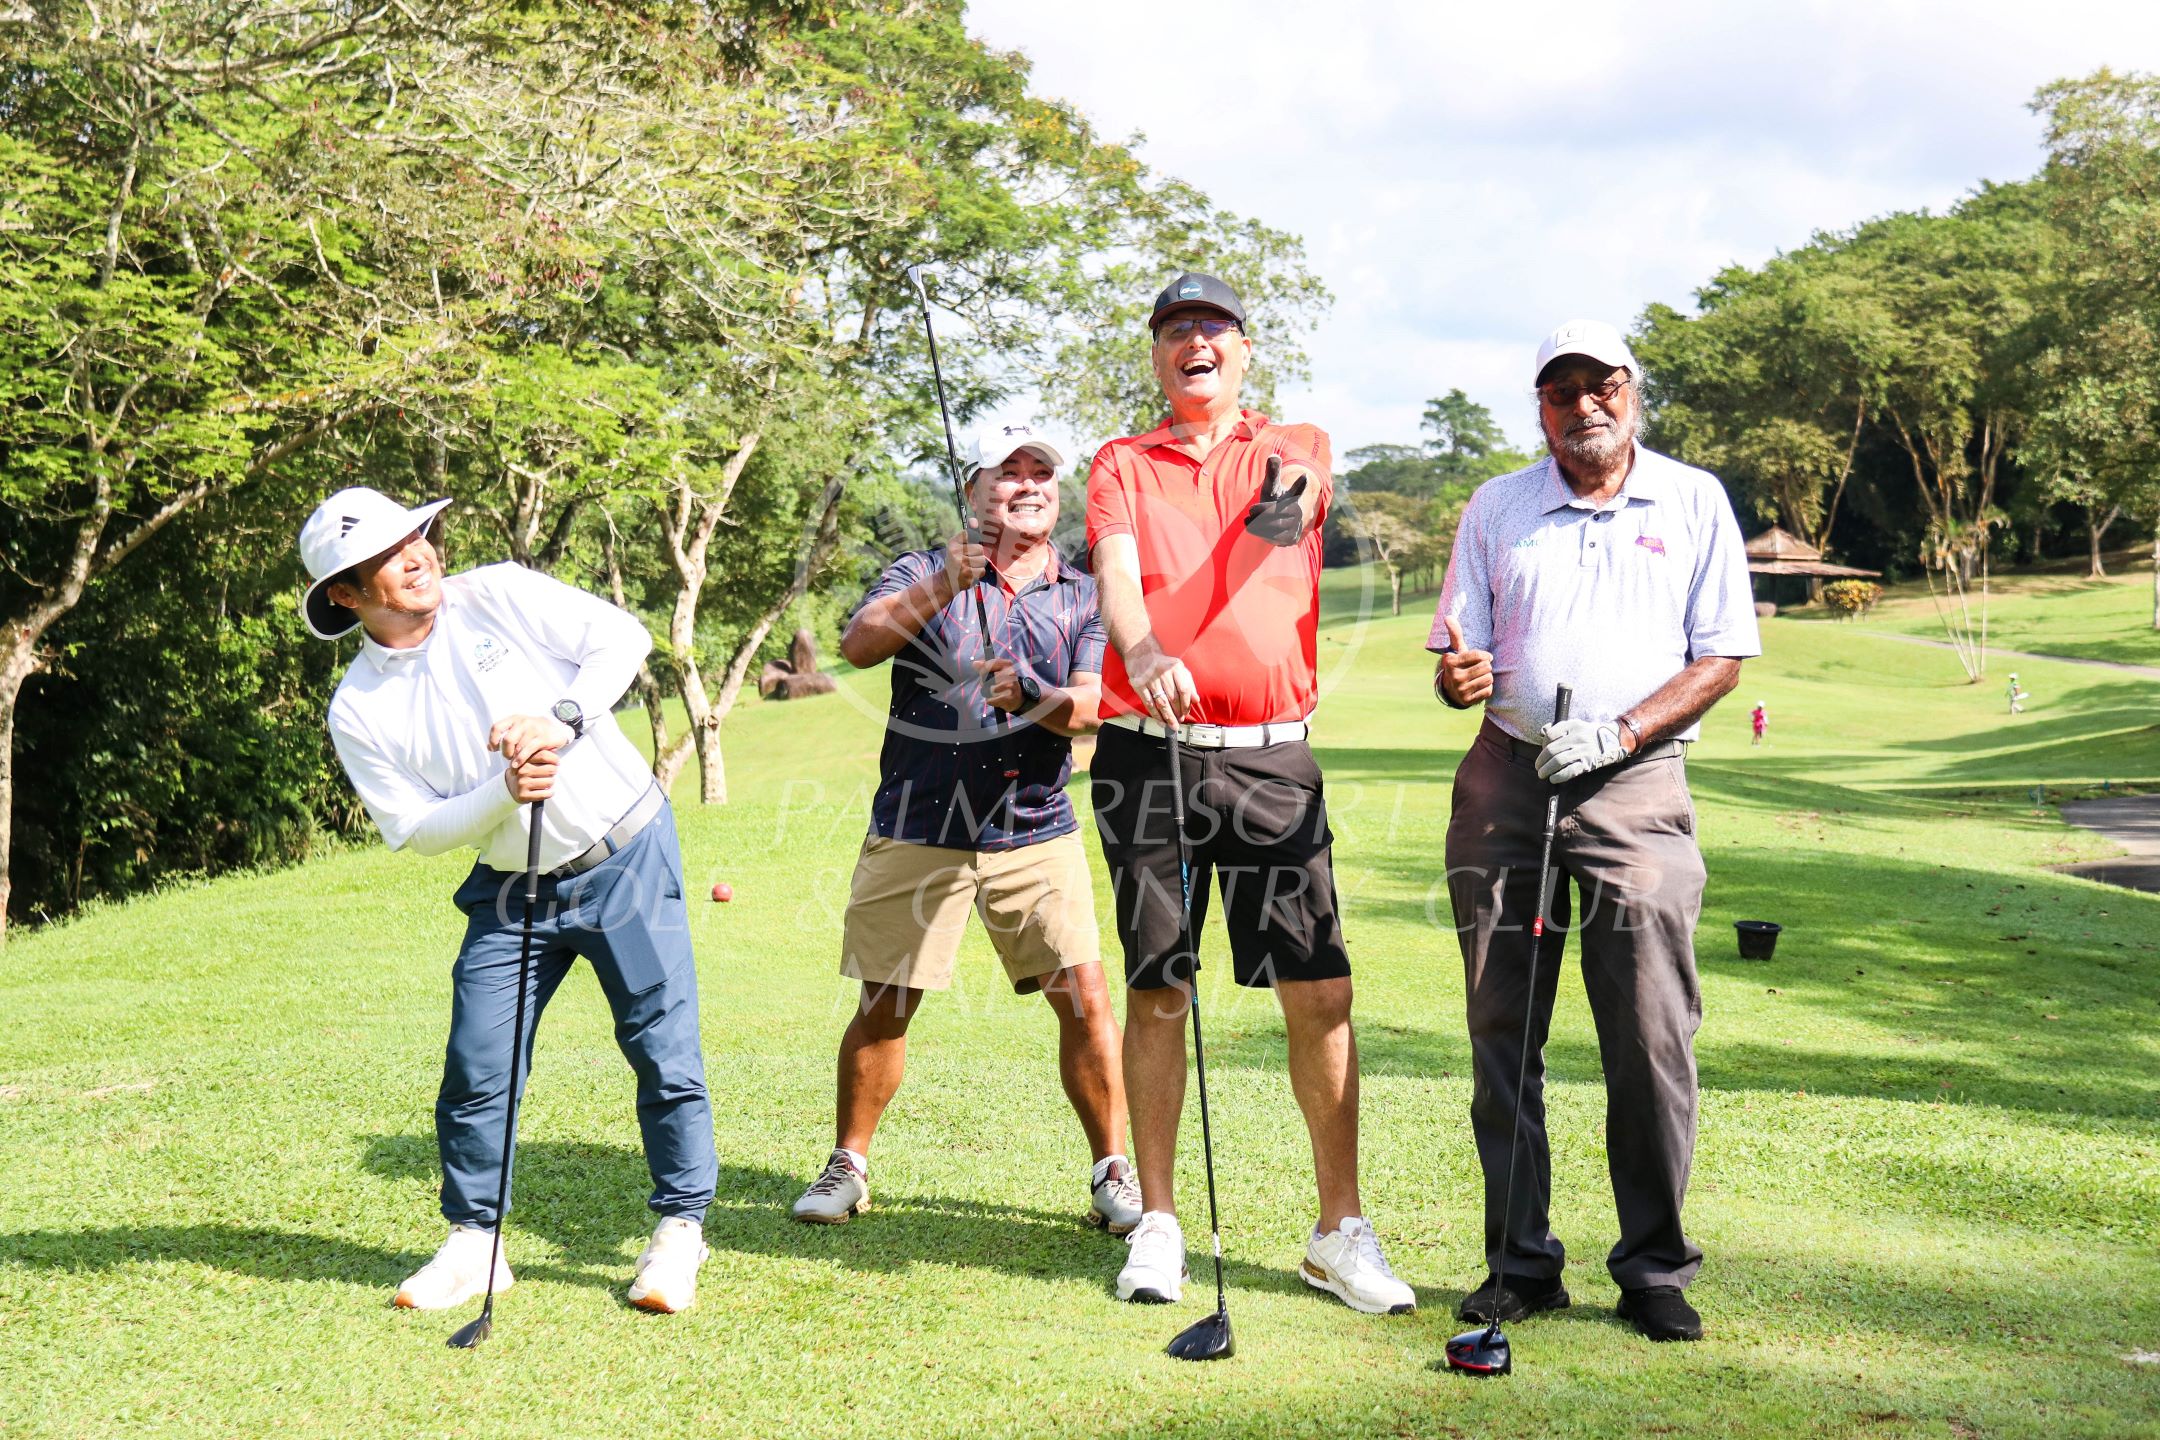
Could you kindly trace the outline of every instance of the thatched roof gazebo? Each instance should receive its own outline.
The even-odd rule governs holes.
[[[1823,580],[1841,578],[1876,578],[1881,571],[1825,563],[1819,550],[1778,527],[1774,526],[1751,539],[1745,545],[1748,567],[1752,575],[1772,577],[1755,583],[1758,613],[1773,614],[1782,591],[1789,597],[1800,587],[1776,577],[1803,577],[1806,599],[1816,599]]]
[[[1749,570],[1756,574],[1805,576],[1823,578],[1876,578],[1881,571],[1836,565],[1823,561],[1821,551],[1779,528],[1774,526],[1747,542],[1745,548]]]

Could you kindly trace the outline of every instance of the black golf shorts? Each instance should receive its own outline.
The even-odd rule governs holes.
[[[1239,985],[1266,989],[1279,981],[1310,981],[1348,976],[1351,969],[1339,922],[1321,774],[1308,745],[1300,741],[1253,748],[1181,750],[1195,935],[1206,917],[1211,874],[1219,880],[1231,943],[1234,978]],[[1180,944],[1180,874],[1171,800],[1167,741],[1121,727],[1106,726],[1100,730],[1091,771],[1091,801],[1113,887],[1128,988],[1156,989],[1189,984],[1194,960]]]

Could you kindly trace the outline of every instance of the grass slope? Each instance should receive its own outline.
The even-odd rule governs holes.
[[[728,726],[733,805],[679,812],[692,886],[732,880],[736,902],[693,907],[723,1177],[699,1308],[669,1320],[630,1310],[621,1293],[648,1226],[628,1077],[590,977],[574,974],[543,1023],[509,1239],[519,1278],[488,1347],[457,1355],[441,1342],[462,1318],[393,1312],[389,1291],[436,1243],[431,1119],[458,918],[445,902],[463,864],[356,850],[296,870],[186,887],[14,941],[0,968],[0,1435],[569,1435],[642,1432],[739,1436],[1479,1435],[2160,1436],[2160,1370],[2124,1358],[2160,1349],[2160,902],[2041,869],[2107,848],[2030,803],[2030,786],[2160,780],[2148,681],[2062,664],[2019,667],[2041,702],[2014,722],[1940,654],[1851,627],[1779,620],[1691,761],[1712,881],[1703,926],[1702,1128],[1689,1222],[1710,1256],[1695,1291],[1711,1327],[1703,1344],[1649,1348],[1612,1320],[1598,1051],[1572,961],[1550,1047],[1555,1206],[1577,1308],[1514,1327],[1519,1373],[1485,1386],[1434,1370],[1460,1294],[1481,1272],[1459,965],[1440,879],[1449,777],[1474,725],[1429,700],[1424,605],[1366,624],[1347,611],[1360,577],[1331,576],[1322,731],[1347,928],[1358,966],[1368,1207],[1424,1306],[1414,1318],[1365,1318],[1307,1290],[1294,1275],[1313,1196],[1273,1004],[1205,972],[1238,1358],[1180,1368],[1159,1347],[1202,1307],[1119,1307],[1107,1294],[1122,1248],[1082,1226],[1085,1151],[1058,1092],[1049,1018],[1004,989],[978,936],[960,989],[927,1010],[876,1157],[877,1210],[846,1228],[795,1227],[783,1211],[829,1146],[832,1048],[853,996],[834,973],[841,905],[873,775],[883,673],[847,676],[839,696],[746,708]],[[1730,922],[1746,915],[1787,925],[1774,962],[1738,962]],[[1743,702],[1770,700],[1773,745],[1748,747]],[[1185,1151],[1189,1223],[1200,1222],[1197,1137]]]

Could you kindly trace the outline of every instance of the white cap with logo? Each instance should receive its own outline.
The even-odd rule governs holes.
[[[1061,476],[1069,469],[1072,462],[1068,447],[1060,440],[1040,431],[1023,421],[983,425],[971,437],[963,459],[966,475],[970,480],[978,471],[996,468],[1012,455],[1023,449],[1035,451]]]
[[[1632,376],[1640,377],[1641,369],[1620,331],[1606,322],[1587,319],[1575,319],[1562,324],[1543,340],[1538,350],[1533,383],[1541,383],[1546,369],[1555,359],[1579,355],[1610,366],[1625,367]]]
[[[451,501],[444,498],[410,509],[369,487],[352,487],[336,493],[320,504],[304,525],[298,541],[303,562],[313,580],[303,600],[303,615],[311,631],[320,638],[337,639],[359,623],[356,612],[332,602],[326,594],[327,583],[353,566],[394,547],[413,532],[424,529]]]

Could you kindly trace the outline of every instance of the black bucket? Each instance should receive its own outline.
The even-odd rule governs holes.
[[[1735,921],[1740,958],[1750,960],[1768,960],[1773,956],[1778,937],[1782,928],[1778,923],[1752,920]]]

